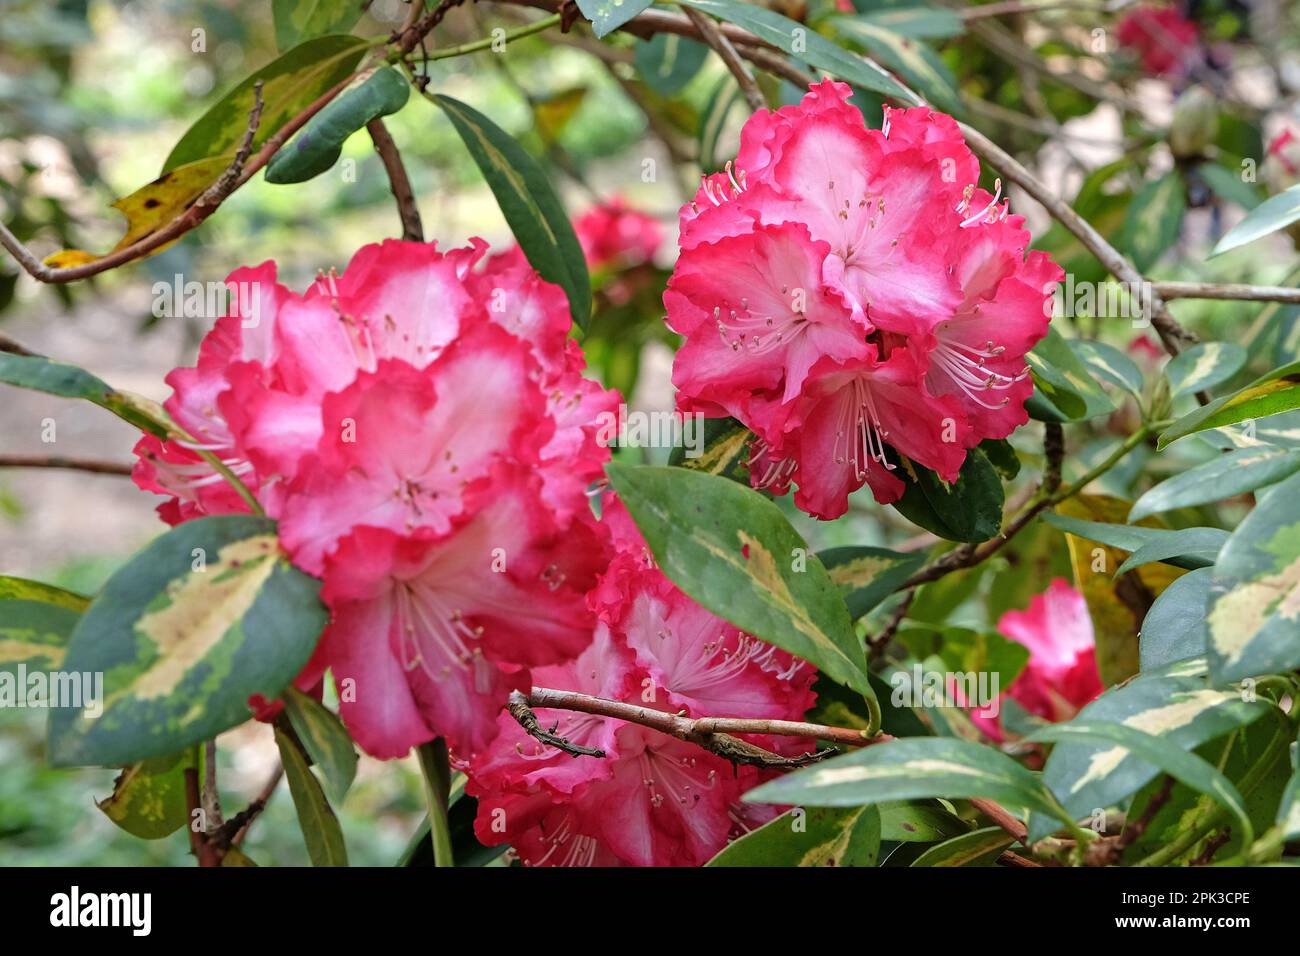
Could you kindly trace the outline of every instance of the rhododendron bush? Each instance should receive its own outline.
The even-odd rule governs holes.
[[[51,765],[120,769],[95,795],[112,822],[140,838],[184,840],[202,866],[283,863],[241,848],[283,776],[313,865],[346,865],[355,839],[339,819],[362,775],[421,778],[427,807],[406,819],[408,865],[1080,867],[1300,862],[1300,776],[1294,751],[1300,694],[1300,379],[1296,44],[1269,42],[1229,4],[901,4],[713,0],[459,3],[274,0],[265,65],[209,94],[151,182],[115,203],[129,228],[110,252],[48,248],[29,204],[0,235],[30,290],[145,269],[232,199],[348,177],[356,133],[397,206],[347,230],[346,258],[249,222],[248,244],[225,242],[191,357],[146,399],[0,334],[0,382],[97,405],[140,431],[116,462],[0,453],[0,465],[124,473],[158,505],[156,535],[89,596],[22,574],[0,577],[0,705],[40,701]],[[425,126],[444,130],[486,204],[466,231],[420,174]],[[235,731],[277,758],[262,794],[222,792],[218,756]],[[619,154],[587,97],[599,94],[638,121]],[[478,93],[499,69],[528,108],[524,127]],[[559,89],[560,60],[601,79],[603,93]],[[296,210],[323,230],[333,206]]]

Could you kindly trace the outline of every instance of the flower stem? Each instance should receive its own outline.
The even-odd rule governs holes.
[[[418,751],[430,821],[430,831],[436,866],[441,867],[454,866],[448,811],[451,773],[447,746],[444,738],[438,737],[431,742],[420,745]]]
[[[490,36],[483,39],[454,46],[440,48],[430,51],[427,56],[421,56],[422,60],[437,60],[451,58],[472,53],[491,48],[498,42],[498,37]],[[537,33],[542,32],[561,23],[561,15],[557,13],[511,31],[504,31],[499,36],[499,42],[505,43]],[[390,62],[395,62],[402,57],[395,51],[389,58]]]

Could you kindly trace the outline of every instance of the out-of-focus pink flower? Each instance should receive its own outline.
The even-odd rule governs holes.
[[[685,337],[672,374],[681,410],[736,417],[757,435],[750,472],[753,484],[780,494],[797,483],[796,504],[818,518],[832,519],[846,512],[848,495],[867,484],[881,502],[896,501],[905,486],[894,474],[900,454],[954,481],[969,448],[988,438],[1002,438],[1028,419],[1023,404],[1033,390],[1023,355],[1046,334],[1052,291],[1064,272],[1042,252],[1027,252],[1030,235],[1001,199],[978,188],[979,166],[953,118],[928,109],[886,110],[882,130],[867,130],[845,83],[816,83],[799,104],[753,114],[742,130],[738,157],[723,172],[704,177],[696,198],[679,212],[681,253],[664,299],[669,327]]]
[[[615,197],[591,208],[574,222],[575,230],[589,267],[593,271],[607,268],[624,268],[652,261],[663,241],[665,233],[663,225],[656,219],[630,207],[619,197]]]
[[[1065,721],[1102,692],[1103,688],[1097,669],[1093,626],[1084,597],[1067,582],[1059,578],[1052,581],[1047,590],[1033,597],[1027,610],[1006,612],[998,622],[997,628],[1004,636],[1025,646],[1030,652],[1029,663],[1005,692],[1028,712],[1051,722]],[[972,712],[972,720],[994,739],[1003,738],[999,722],[983,716],[978,709]]]
[[[700,865],[719,851],[731,837],[774,816],[774,808],[742,808],[739,796],[765,778],[755,767],[736,766],[697,747],[638,725],[574,712],[538,710],[539,721],[573,743],[604,750],[606,758],[573,758],[526,735],[512,718],[502,714],[493,743],[468,764],[468,791],[480,800],[475,832],[484,844],[510,843],[526,865]],[[805,663],[738,630],[692,602],[653,566],[643,542],[619,503],[610,498],[604,519],[619,551],[587,598],[599,620],[593,641],[575,661],[533,670],[533,683],[692,716],[719,715],[799,719],[813,702],[813,670]],[[753,742],[786,754],[811,743],[789,738],[752,737]]]
[[[141,486],[170,496],[160,511],[169,522],[248,509],[199,452],[211,452],[239,477],[278,524],[281,542],[296,565],[321,579],[332,619],[298,685],[311,688],[329,668],[340,686],[341,714],[358,743],[372,755],[394,758],[439,734],[464,758],[488,746],[510,689],[529,686],[529,668],[573,659],[587,644],[596,619],[584,599],[607,555],[603,528],[592,516],[585,491],[601,475],[610,452],[597,441],[598,413],[619,403],[619,396],[582,377],[582,354],[568,342],[569,312],[565,296],[512,253],[484,260],[487,245],[478,240],[444,255],[431,244],[390,241],[360,249],[342,275],[323,275],[301,297],[277,284],[274,263],[233,273],[229,281],[252,289],[203,341],[196,368],[173,371],[167,410],[195,441],[143,439],[134,476]]]
[[[1287,128],[1273,138],[1268,147],[1265,161],[1261,170],[1263,180],[1271,194],[1276,194],[1300,183],[1300,138],[1293,129]]]
[[[1167,77],[1179,77],[1187,75],[1202,56],[1199,33],[1195,24],[1174,7],[1141,7],[1124,16],[1116,27],[1116,35],[1121,47],[1132,50],[1138,57],[1143,71],[1152,76]]]

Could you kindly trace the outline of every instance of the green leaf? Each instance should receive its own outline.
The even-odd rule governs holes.
[[[1136,363],[1120,350],[1103,342],[1079,339],[1073,339],[1068,342],[1075,353],[1093,373],[1136,396],[1140,396],[1143,389],[1143,376]]]
[[[763,826],[731,842],[705,865],[711,867],[871,867],[876,865],[881,841],[881,817],[875,806],[849,808],[795,808],[779,816]]]
[[[1300,737],[1292,746],[1292,753],[1298,756],[1291,761],[1294,771],[1288,781],[1278,807],[1276,822],[1282,829],[1284,839],[1290,841],[1300,838],[1300,761]]]
[[[1016,841],[1000,827],[995,826],[969,832],[953,838],[931,848],[911,863],[911,867],[958,867],[969,866],[976,867],[992,865],[999,855]]]
[[[915,467],[916,480],[912,481],[904,468],[894,473],[905,480],[904,495],[892,506],[911,521],[945,539],[966,542],[981,542],[997,536],[1001,528],[1004,493],[998,473],[980,448],[969,449],[956,482],[949,485],[928,469]]]
[[[1291,187],[1267,199],[1253,209],[1221,238],[1210,255],[1211,258],[1256,240],[1273,232],[1283,229],[1300,220],[1300,184]]]
[[[1209,389],[1231,378],[1246,364],[1247,352],[1242,346],[1231,342],[1204,342],[1193,346],[1170,360],[1165,369],[1165,373],[1169,381],[1172,395],[1190,394]]]
[[[529,262],[543,278],[562,287],[566,293],[575,324],[585,332],[591,316],[591,286],[584,256],[567,213],[539,165],[513,138],[484,115],[457,100],[438,94],[433,98],[447,114],[490,187],[510,228]]]
[[[1300,450],[1261,445],[1229,452],[1165,480],[1142,495],[1134,505],[1129,516],[1131,522],[1156,513],[1211,503],[1240,495],[1277,482],[1300,470]]]
[[[1222,427],[1251,419],[1263,418],[1300,408],[1300,361],[1288,364],[1261,377],[1237,392],[1221,397],[1177,420],[1158,437],[1157,448],[1162,449],[1174,441],[1200,431]]]
[[[0,382],[67,398],[87,400],[111,412],[141,430],[160,437],[165,437],[170,433],[166,416],[161,408],[143,398],[114,390],[97,377],[78,367],[40,357],[0,353]]]
[[[263,110],[253,144],[255,150],[325,93],[346,79],[355,69],[369,46],[362,38],[343,35],[328,35],[309,40],[295,47],[245,79],[216,103],[186,131],[166,159],[162,171],[164,175],[180,166],[213,157],[233,156],[247,132],[250,112],[255,102],[254,86],[259,79],[263,82]]]
[[[879,66],[870,60],[855,56],[806,26],[765,8],[736,0],[679,0],[680,3],[742,27],[796,59],[836,75],[842,80],[911,105],[919,105],[911,94]]]
[[[1028,648],[993,631],[980,631],[959,627],[945,627],[940,630],[940,645],[937,652],[950,674],[976,674],[998,679],[995,687],[1008,688],[1020,674],[1028,662],[1030,655]]]
[[[871,24],[903,36],[919,39],[944,39],[961,35],[964,31],[964,23],[956,11],[940,7],[922,6],[887,6],[855,15],[852,19]]]
[[[1012,481],[1018,476],[1021,466],[1019,457],[1014,447],[1005,439],[985,439],[977,446],[989,461],[1000,478],[1005,481]]]
[[[969,832],[970,826],[935,800],[884,801],[878,805],[881,818],[881,837],[883,841],[904,842],[938,842]]]
[[[1208,640],[1206,613],[1212,569],[1202,568],[1190,572],[1173,581],[1156,599],[1144,618],[1139,636],[1140,669],[1144,673],[1162,668],[1176,662],[1206,655]]]
[[[1081,724],[1119,724],[1147,734],[1163,737],[1169,746],[1188,751],[1256,720],[1272,709],[1272,705],[1261,700],[1246,702],[1238,690],[1210,688],[1199,673],[1201,662],[1188,660],[1161,671],[1141,675],[1106,692],[1082,709],[1075,719]],[[1043,781],[1073,818],[1080,819],[1097,809],[1115,806],[1149,782],[1161,768],[1120,743],[1070,740],[1055,745],[1043,769]],[[1029,838],[1034,841],[1054,832],[1056,822],[1033,815],[1029,822]]]
[[[193,769],[202,777],[198,747],[190,747],[178,753],[155,758],[124,768],[114,783],[113,794],[96,804],[119,828],[143,839],[160,839],[168,836],[187,824],[190,819],[185,780],[185,770]]]
[[[669,464],[716,475],[722,475],[748,484],[747,460],[750,454],[749,443],[753,436],[747,428],[732,418],[704,419],[701,453],[695,457],[688,457],[685,445],[677,445],[669,455]]]
[[[847,546],[819,552],[818,557],[833,582],[843,594],[851,618],[857,620],[898,589],[925,561],[924,552],[903,553],[871,546]]]
[[[1243,181],[1239,172],[1214,163],[1205,162],[1196,169],[1209,187],[1218,197],[1226,201],[1235,203],[1248,210],[1254,209],[1263,200],[1257,188]]]
[[[80,612],[64,606],[36,601],[17,599],[1,599],[0,604],[0,674],[17,674],[20,665],[27,671],[54,671],[62,667],[70,639],[81,616]],[[0,678],[0,702],[6,695],[6,681]],[[15,690],[10,683],[8,691]]]
[[[1164,557],[1152,560],[1165,560],[1178,567],[1192,569],[1213,564],[1222,543],[1227,540],[1228,533],[1219,529],[1203,528],[1173,530],[1089,521],[1047,511],[1042,517],[1047,523],[1064,532],[1109,546],[1134,553],[1149,545],[1164,545]],[[1193,531],[1206,533],[1192,536]]]
[[[1033,375],[1036,388],[1058,414],[1048,420],[1073,421],[1096,417],[1113,412],[1116,406],[1093,378],[1084,364],[1071,348],[1069,342],[1056,329],[1049,326],[1048,334],[1025,357]]]
[[[272,6],[278,50],[285,51],[304,41],[328,34],[345,34],[355,26],[363,13],[364,5],[356,0],[273,0]]]
[[[935,797],[950,799],[987,798],[1011,805],[1055,813],[1053,800],[1036,775],[996,749],[954,738],[922,737],[900,739],[866,747],[798,771],[749,791],[742,798],[748,802],[821,806],[857,806],[885,801]]]
[[[1234,531],[1220,553],[1211,583],[1208,619],[1210,635],[1209,660],[1211,673],[1217,681],[1227,681],[1300,667],[1300,474],[1293,475],[1272,489]]]
[[[94,764],[122,766],[155,756],[165,756],[213,736],[249,718],[249,697],[277,698],[308,661],[328,616],[318,598],[319,582],[293,567],[278,550],[274,523],[266,519],[234,515],[196,519],[177,526],[150,544],[113,575],[79,621],[66,653],[63,670],[103,675],[103,712],[97,718],[70,708],[54,709],[50,718],[49,755],[55,766]]]
[[[274,155],[266,167],[265,178],[269,183],[282,184],[304,182],[330,169],[339,158],[344,142],[354,133],[376,118],[389,115],[401,109],[409,99],[410,85],[399,72],[391,68],[382,68],[361,84],[344,92],[318,112],[289,144]]]
[[[1188,786],[1212,797],[1229,809],[1238,820],[1246,846],[1253,842],[1253,828],[1242,797],[1230,781],[1211,764],[1165,737],[1153,735],[1131,725],[1081,720],[1077,718],[1068,723],[1049,726],[1038,730],[1029,739],[1041,742],[1081,741],[1116,745],[1106,752],[1123,751],[1151,764]]]
[[[655,0],[577,0],[577,5],[585,17],[591,21],[594,33],[597,38],[602,38],[651,6]]]
[[[348,863],[346,847],[340,825],[319,783],[310,770],[305,756],[290,737],[276,727],[274,731],[291,794],[312,865],[316,867],[346,867]]]
[[[897,73],[934,106],[950,113],[958,113],[962,110],[956,79],[934,50],[918,40],[901,35],[870,19],[859,17],[835,17],[830,20],[839,35],[849,37],[862,45],[887,68]]]
[[[44,583],[17,577],[0,575],[0,601],[15,600],[32,601],[54,605],[78,612],[83,611],[90,603],[90,598]]]
[[[1186,208],[1185,192],[1181,175],[1176,171],[1171,171],[1158,179],[1147,183],[1136,193],[1126,216],[1118,238],[1118,245],[1130,258],[1139,271],[1147,271],[1177,240]]]
[[[1116,578],[1133,569],[1155,562],[1167,562],[1173,565],[1180,561],[1185,563],[1190,556],[1203,557],[1210,562],[1218,554],[1226,539],[1227,533],[1218,528],[1191,528],[1175,531],[1143,545],[1129,555],[1114,573]]]
[[[681,91],[692,78],[699,72],[710,52],[707,46],[691,39],[668,33],[657,33],[647,42],[638,43],[635,49],[635,60],[637,75],[654,91],[663,97],[670,97]]]
[[[335,803],[342,803],[355,777],[357,762],[357,756],[350,736],[338,717],[313,698],[290,686],[283,696],[286,714],[299,740],[314,763],[322,772],[330,799]]]
[[[825,569],[774,504],[755,491],[724,478],[680,468],[626,465],[615,462],[606,466],[610,481],[636,522],[664,573],[696,602],[745,631],[805,659],[833,679],[874,700],[874,695],[862,665],[863,653],[844,602]]]

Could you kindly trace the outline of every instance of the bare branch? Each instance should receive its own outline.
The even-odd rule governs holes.
[[[0,468],[48,468],[73,470],[108,475],[131,476],[133,466],[129,464],[49,455],[2,454],[0,458]]]
[[[39,353],[30,350],[15,340],[0,332],[0,352],[5,352],[22,356],[33,357],[39,357]],[[0,225],[0,229],[4,228]]]
[[[771,768],[794,768],[816,762],[835,753],[831,748],[793,757],[778,755],[734,736],[744,734],[810,737],[853,746],[861,746],[893,739],[886,734],[868,739],[858,730],[793,721],[716,717],[691,718],[650,708],[563,690],[533,687],[525,702],[530,707],[566,710],[612,718],[638,724],[701,747],[732,762]],[[519,719],[513,706],[510,712]]]
[[[575,757],[586,756],[601,758],[606,756],[605,752],[597,748],[591,748],[573,743],[555,733],[559,725],[553,726],[549,732],[542,728],[535,714],[529,706],[529,697],[516,689],[509,696],[506,709],[527,733],[545,745],[556,748]]]
[[[249,181],[291,137],[361,74],[354,74],[343,79],[269,137],[251,158],[242,161],[237,155],[227,173],[238,164],[232,183],[215,192],[222,179],[169,223],[128,246],[84,264],[63,268],[54,268],[46,265],[36,257],[4,226],[0,223],[0,244],[8,250],[30,275],[42,282],[54,284],[68,283],[93,276],[139,259],[174,241],[200,224],[216,211],[222,201]],[[250,125],[254,119],[250,112]]]
[[[1151,283],[1159,296],[1166,300],[1183,298],[1192,299],[1277,302],[1287,304],[1300,304],[1300,288],[1238,284],[1227,284],[1192,282],[1165,281]]]
[[[751,110],[756,112],[767,108],[767,103],[753,76],[733,45],[723,34],[714,20],[705,14],[691,7],[683,7],[684,12],[696,27],[707,44],[717,53],[734,77],[741,89]]]
[[[409,241],[424,242],[424,236],[421,219],[413,190],[398,149],[381,118],[375,118],[368,123],[366,127],[388,175],[391,190],[396,201],[402,226],[402,238]]]

